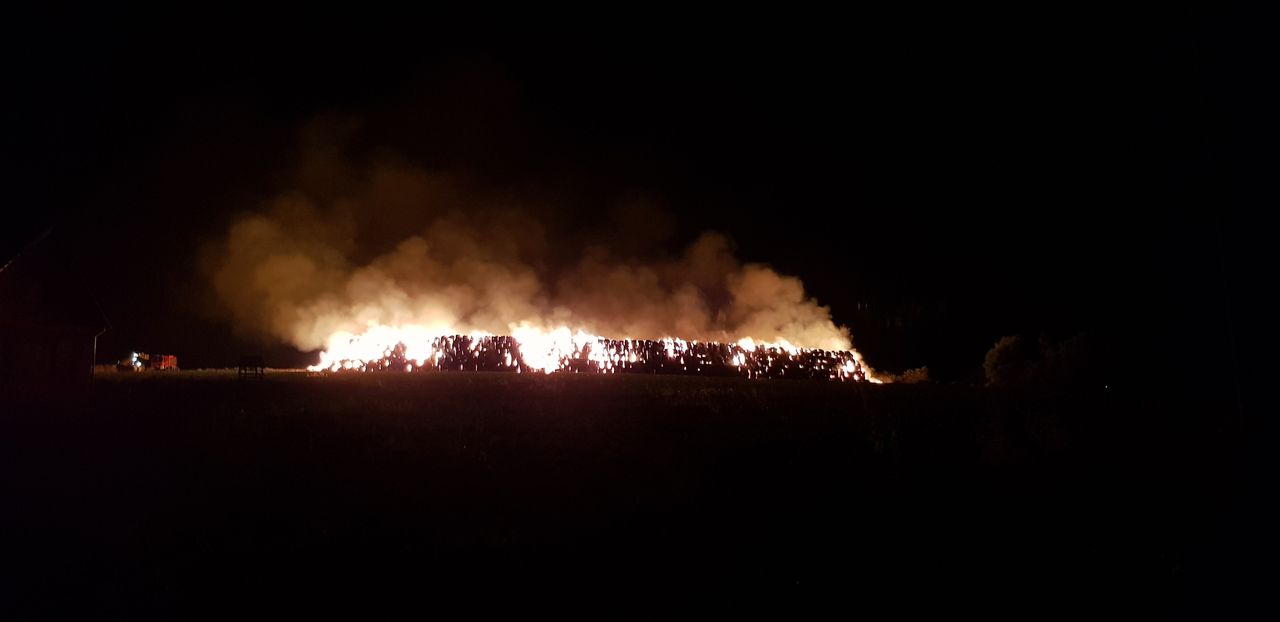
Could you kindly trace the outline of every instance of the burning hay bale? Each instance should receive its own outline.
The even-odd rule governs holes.
[[[398,341],[393,344],[364,343],[361,337],[352,337],[342,350],[322,352],[320,363],[309,368],[314,372],[368,372],[477,371],[597,373],[635,373],[809,379],[864,382],[877,380],[868,374],[856,352],[797,348],[785,345],[745,343],[732,344],[665,339],[659,340],[608,339],[583,333],[569,335],[550,334],[537,338],[520,340],[513,336],[467,335],[439,336],[412,343]]]

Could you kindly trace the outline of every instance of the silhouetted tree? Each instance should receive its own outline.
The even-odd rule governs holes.
[[[1025,384],[1029,379],[1031,362],[1027,346],[1021,336],[1003,336],[986,354],[983,366],[987,385],[995,387],[1005,387]]]
[[[1033,348],[1020,336],[1003,336],[986,355],[983,367],[987,385],[994,387],[1026,387],[1053,390],[1073,389],[1097,381],[1089,338],[1085,335],[1079,335],[1056,343],[1042,335],[1038,340],[1037,347]]]

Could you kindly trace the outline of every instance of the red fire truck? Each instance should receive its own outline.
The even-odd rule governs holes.
[[[117,368],[122,371],[129,371],[138,372],[150,370],[154,371],[177,370],[178,366],[176,355],[152,355],[140,352],[132,352],[129,358],[121,359],[117,364]]]

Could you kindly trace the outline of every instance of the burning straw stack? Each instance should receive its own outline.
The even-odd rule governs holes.
[[[809,379],[864,382],[868,380],[866,372],[853,352],[812,349],[788,349],[762,346],[747,349],[740,345],[709,342],[692,342],[675,339],[653,340],[623,340],[599,339],[564,350],[557,350],[551,355],[552,365],[529,365],[516,338],[508,336],[474,336],[456,335],[435,338],[429,356],[415,359],[407,356],[404,343],[385,350],[383,357],[375,360],[344,360],[323,371],[330,373],[390,371],[399,372],[447,371],[477,371],[597,373],[635,373],[746,377],[752,378]]]

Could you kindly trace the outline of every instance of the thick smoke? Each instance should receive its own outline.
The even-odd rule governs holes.
[[[548,329],[565,326],[612,338],[679,338],[721,341],[786,341],[798,347],[846,350],[851,347],[847,329],[834,325],[828,310],[806,295],[801,281],[759,264],[743,264],[735,258],[730,240],[718,233],[705,233],[676,256],[644,256],[636,252],[638,231],[600,231],[584,228],[543,205],[522,205],[476,189],[460,176],[430,172],[390,158],[364,165],[344,160],[335,148],[311,144],[293,181],[295,189],[269,200],[260,210],[242,215],[232,223],[225,237],[207,248],[206,265],[218,298],[240,328],[275,337],[303,350],[320,349],[339,330],[357,335],[373,325],[416,326],[442,333],[510,334],[518,327]]]

